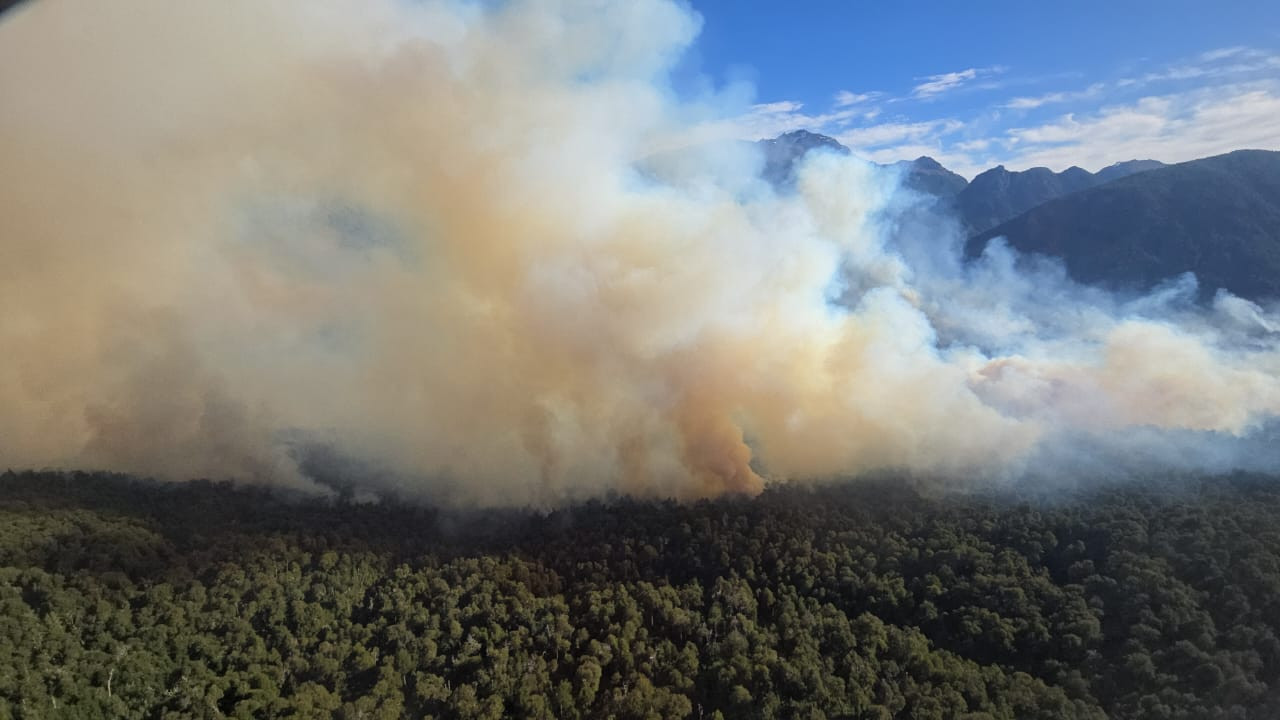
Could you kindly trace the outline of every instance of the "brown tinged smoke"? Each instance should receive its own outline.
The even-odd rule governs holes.
[[[377,464],[405,490],[480,504],[552,503],[611,491],[688,498],[760,490],[764,481],[827,477],[884,468],[943,474],[1014,475],[1061,434],[1099,431],[1117,438],[1133,426],[1245,436],[1280,409],[1280,365],[1274,341],[1238,343],[1212,323],[1086,301],[1062,286],[1052,322],[1008,288],[1026,281],[999,275],[999,249],[987,258],[987,272],[928,273],[895,246],[891,209],[904,201],[883,172],[852,159],[817,155],[802,168],[795,192],[777,192],[752,176],[759,163],[746,146],[686,143],[717,102],[681,103],[665,88],[665,74],[697,32],[698,19],[672,1],[516,1],[492,7],[460,2],[231,0],[219,3],[41,0],[0,21],[0,406],[0,462],[10,466],[102,468],[171,478],[224,477],[308,486],[297,452],[301,438]],[[841,282],[855,289],[841,306],[830,299]]]

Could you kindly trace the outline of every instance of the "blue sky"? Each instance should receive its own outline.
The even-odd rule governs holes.
[[[675,73],[677,89],[745,83],[754,87],[754,96],[725,127],[734,135],[755,138],[801,127],[835,136],[860,154],[881,162],[929,154],[966,176],[998,163],[1016,170],[1041,164],[1060,170],[1074,164],[1094,170],[1116,161],[1144,157],[1174,162],[1244,147],[1280,148],[1280,2],[1181,2],[907,2],[690,0],[703,19],[702,33]]]

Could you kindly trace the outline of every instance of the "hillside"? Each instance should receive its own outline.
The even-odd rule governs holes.
[[[1147,289],[1167,278],[1194,271],[1206,297],[1221,287],[1248,299],[1280,298],[1280,152],[1245,150],[1142,172],[1047,202],[968,240],[967,253],[975,256],[994,237],[1003,236],[1018,250],[1062,258],[1071,276],[1081,282],[1121,288]]]
[[[1089,491],[1058,498],[983,497],[928,499],[896,483],[774,489],[757,499],[726,499],[689,505],[628,501],[578,506],[553,513],[449,513],[409,506],[284,502],[263,491],[208,483],[152,484],[118,476],[0,474],[0,717],[214,718],[218,717],[479,718],[1005,718],[1009,719],[1274,718],[1280,709],[1280,495],[1273,479],[1238,476]]]

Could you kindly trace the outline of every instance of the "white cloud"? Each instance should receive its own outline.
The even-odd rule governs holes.
[[[1280,69],[1280,54],[1248,47],[1229,47],[1207,51],[1197,56],[1194,61],[1169,66],[1161,70],[1147,73],[1139,77],[1122,79],[1116,83],[1121,87],[1160,82],[1170,82],[1230,77],[1238,80],[1251,75],[1272,74]]]
[[[880,123],[882,94],[838,91],[825,111],[814,111],[794,99],[759,104],[740,115],[698,127],[697,140],[770,138],[800,128],[831,135],[863,157],[882,163],[930,155],[961,175],[971,176],[997,163],[1016,169],[1043,165],[1059,171],[1074,164],[1094,170],[1118,161],[1140,158],[1177,162],[1248,147],[1280,150],[1280,78],[1276,73],[1234,74],[1264,66],[1280,68],[1280,56],[1247,48],[1223,48],[1199,54],[1198,64],[1163,68],[1161,78],[1182,77],[1187,83],[1138,97],[1133,86],[1142,81],[1096,83],[1082,89],[1050,92],[1035,96],[1015,97],[972,116],[934,118],[897,114]],[[927,98],[961,87],[976,88],[983,83],[984,73],[1003,72],[998,68],[970,69],[928,78],[915,89]],[[1010,129],[1006,115],[1028,123],[1029,111],[1060,105],[1057,116]]]
[[[928,99],[959,88],[980,77],[986,77],[1005,72],[1006,68],[1002,66],[994,66],[985,68],[969,68],[964,70],[923,77],[924,81],[913,88],[911,97],[918,99]],[[991,89],[999,87],[998,83],[986,82],[976,86],[985,89]]]
[[[749,112],[735,120],[745,131],[744,136],[753,139],[775,136],[780,133],[798,129],[806,129],[820,131],[847,124],[864,111],[847,108],[816,114],[803,113],[804,105],[798,102],[784,101],[753,106]]]
[[[792,101],[778,101],[777,102],[758,104],[751,107],[753,113],[764,115],[793,113],[797,112],[803,108],[803,103]]]
[[[1017,97],[1004,104],[1005,108],[1024,110],[1032,109],[1051,104],[1058,104],[1085,99],[1099,95],[1105,88],[1104,84],[1099,83],[1078,91],[1065,91],[1055,92],[1033,97]]]
[[[876,111],[858,107],[835,108],[828,112],[813,114],[805,112],[805,105],[799,101],[785,100],[753,105],[743,114],[702,124],[683,134],[676,144],[685,144],[716,141],[728,139],[755,140],[775,137],[783,133],[801,129],[832,134],[845,127],[858,118],[874,117]]]
[[[1215,62],[1221,60],[1232,58],[1246,57],[1253,58],[1266,55],[1266,53],[1249,47],[1241,46],[1235,46],[1215,49],[1204,52],[1199,55],[1200,60],[1206,62]]]
[[[1036,97],[1017,97],[1005,104],[1005,107],[1013,109],[1031,109],[1039,107],[1046,104],[1064,102],[1067,98],[1067,94],[1062,92],[1056,92],[1043,95]]]
[[[839,108],[862,104],[878,98],[881,94],[876,92],[860,93],[856,93],[846,90],[841,90],[835,94],[833,99],[834,107]]]
[[[925,138],[936,139],[959,130],[964,125],[955,119],[940,119],[911,123],[887,123],[848,130],[835,136],[840,142],[856,150],[875,148],[887,145],[918,141]]]
[[[925,77],[925,82],[917,85],[913,90],[913,97],[925,97],[942,93],[960,86],[965,82],[976,78],[978,71],[975,67],[964,70]]]
[[[971,144],[968,150],[961,150],[965,142],[948,143],[949,138],[965,129],[965,123],[950,118],[913,122],[886,123],[846,131],[835,136],[837,140],[849,147],[859,156],[878,163],[890,163],[902,160],[912,160],[923,155],[931,156],[951,170],[968,178],[986,168],[974,158],[973,152],[982,148]]]
[[[1058,171],[1076,164],[1094,171],[1118,161],[1151,158],[1167,162],[1179,162],[1246,148],[1280,149],[1280,80],[1242,84],[1203,87],[1179,93],[1145,97],[1088,111],[1067,113],[1045,123],[1005,130],[993,129],[989,136],[976,135],[977,123],[948,119],[894,122],[847,130],[835,137],[869,159],[882,163],[929,155],[968,178],[990,166],[1001,163],[1014,170],[1042,165]]]
[[[1280,84],[1272,82],[1262,85],[1254,84],[1204,88],[1177,94],[1143,98],[1131,104],[1111,106],[1088,115],[1068,114],[1043,125],[1008,130],[1004,139],[1010,153],[1004,164],[1017,168],[1043,165],[1058,170],[1074,164],[1095,170],[1120,160],[1152,158],[1168,162],[1178,162],[1245,148],[1280,149],[1280,124],[1274,121],[1280,114]]]

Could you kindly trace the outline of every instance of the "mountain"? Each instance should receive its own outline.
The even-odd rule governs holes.
[[[1145,160],[1133,160],[1115,163],[1097,172],[1094,176],[1100,184],[1141,172],[1166,167],[1166,164],[1155,160],[1149,159]]]
[[[969,239],[965,252],[976,257],[991,239],[1002,235],[1017,250],[1062,258],[1071,276],[1078,281],[1116,287],[1147,289],[1168,278],[1190,271],[1196,274],[1205,297],[1222,287],[1247,299],[1280,298],[1280,151],[1242,150],[1222,155],[1139,172],[1092,188],[1055,198]]]
[[[803,130],[797,130],[780,135],[776,138],[757,141],[762,150],[766,161],[761,175],[771,183],[781,186],[794,182],[794,172],[796,163],[811,150],[823,149],[845,155],[851,154],[851,150],[831,137]]]
[[[1120,161],[1093,174],[1076,166],[1057,173],[1043,167],[1011,172],[1001,165],[983,172],[969,183],[928,156],[894,164],[904,172],[903,186],[944,199],[970,231],[966,254],[976,257],[992,238],[1003,235],[1017,250],[1062,258],[1074,279],[1118,288],[1149,289],[1161,281],[1186,272],[1195,272],[1206,298],[1221,287],[1248,299],[1280,298],[1280,152],[1246,150],[1174,165],[1148,160]],[[851,150],[828,136],[801,130],[758,142],[765,154],[764,177],[780,187],[794,182],[794,165],[808,152],[818,148],[849,155]]]
[[[850,149],[829,136],[802,130],[781,134],[776,138],[757,141],[766,159],[762,176],[775,185],[784,186],[794,182],[794,171],[796,163],[811,150],[822,149],[845,155],[851,154]],[[953,197],[963,189],[967,183],[963,177],[947,169],[935,160],[925,155],[913,161],[903,161],[893,164],[904,171],[904,186],[943,198]]]
[[[982,232],[1049,200],[1124,177],[1164,166],[1155,160],[1134,160],[1116,163],[1094,174],[1077,167],[1057,173],[1042,167],[1016,172],[998,166],[982,173],[969,182],[928,156],[923,156],[911,161],[900,161],[891,166],[903,171],[903,186],[948,201],[971,233]],[[795,164],[810,150],[822,149],[848,156],[850,149],[831,137],[802,129],[757,142],[766,157],[762,177],[779,187],[793,184]]]
[[[904,185],[914,190],[942,198],[953,198],[969,184],[964,177],[947,169],[931,157],[922,156],[912,161],[901,161],[893,165],[904,170]]]
[[[956,196],[955,205],[957,212],[971,233],[980,233],[1054,198],[1103,184],[1129,175],[1164,166],[1155,160],[1133,160],[1114,164],[1095,174],[1074,166],[1057,174],[1042,166],[1018,172],[1010,172],[1002,165],[979,174]]]
[[[972,232],[981,232],[1053,198],[1093,186],[1096,182],[1094,176],[1081,168],[1072,167],[1057,174],[1043,166],[1013,173],[1001,165],[978,174],[956,197],[955,205],[963,221]]]

